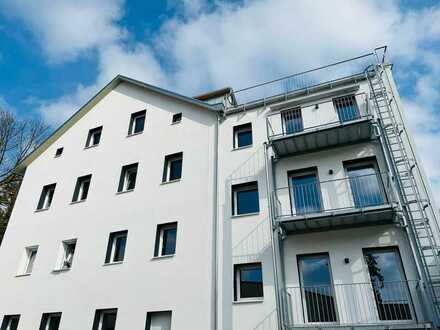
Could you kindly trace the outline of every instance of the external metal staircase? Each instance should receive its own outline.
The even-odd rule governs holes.
[[[434,307],[432,312],[438,327],[440,319],[440,262],[439,229],[435,211],[430,202],[430,194],[425,185],[424,178],[418,163],[417,158],[412,148],[411,141],[404,125],[402,114],[399,108],[399,102],[396,98],[392,81],[388,75],[389,64],[376,53],[378,63],[369,67],[366,71],[366,77],[369,83],[371,100],[375,106],[377,113],[378,124],[384,150],[387,158],[391,173],[396,184],[396,190],[403,214],[403,220],[408,232],[415,255],[422,281],[426,289],[427,298],[433,302]]]

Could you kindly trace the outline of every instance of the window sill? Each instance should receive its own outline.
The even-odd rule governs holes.
[[[104,263],[103,266],[106,266],[119,265],[123,263],[123,261],[117,261],[119,262],[114,262]]]
[[[86,202],[87,199],[82,200],[74,201],[70,202],[70,205],[79,204],[85,202]]]
[[[95,144],[95,145],[86,146],[85,145],[84,150],[89,149],[91,149],[99,146],[99,144]]]
[[[245,304],[258,303],[262,303],[264,302],[264,298],[252,298],[248,299],[245,299],[241,300],[233,301],[233,304]]]
[[[253,146],[253,144],[248,145],[239,147],[237,147],[234,148],[230,151],[236,151],[245,149],[252,148]]]
[[[52,273],[56,273],[54,274],[66,272],[71,270],[71,268],[66,268],[62,269],[56,269],[52,270]]]
[[[26,273],[22,274],[18,274],[14,276],[16,277],[24,277],[29,276],[32,274],[30,273]]]
[[[50,207],[47,208],[37,209],[33,212],[36,212],[34,213],[47,211],[51,208]]]
[[[130,134],[129,134],[126,136],[127,138],[140,135],[144,133],[144,131],[139,132]]]
[[[132,192],[136,189],[129,189],[131,190],[119,191],[121,192],[116,192],[116,195],[119,195]]]
[[[241,214],[235,215],[231,215],[231,218],[238,218],[250,216],[255,216],[260,214],[260,212],[255,212],[251,213]]]
[[[151,260],[155,260],[166,259],[172,258],[176,255],[175,254],[171,254],[169,255],[155,256],[151,258]]]
[[[164,185],[178,182],[182,180],[181,178],[179,179],[178,179],[167,181],[161,183],[161,185]]]
[[[183,121],[179,120],[181,121],[173,122],[172,121],[171,125],[176,125],[181,123]]]

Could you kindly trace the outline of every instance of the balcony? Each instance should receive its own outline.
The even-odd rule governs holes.
[[[336,97],[323,102],[304,101],[305,103],[289,107],[267,116],[267,131],[268,139],[272,145],[276,155],[280,157],[289,155],[315,151],[369,140],[374,137],[372,125],[372,118],[368,99],[365,93],[352,94]]]
[[[274,193],[275,209],[275,217],[278,222],[288,234],[296,234],[337,229],[351,227],[384,224],[397,221],[395,214],[395,205],[389,177],[384,173],[375,173],[373,174],[352,176],[339,179],[318,182],[317,180],[297,181],[291,180],[290,187],[276,189]]]
[[[430,322],[424,322],[422,315],[416,315],[417,311],[413,307],[421,305],[421,285],[419,281],[405,281],[360,283],[307,286],[296,286],[286,287],[284,297],[284,309],[286,329],[301,328],[305,329],[316,328],[336,329],[341,328],[380,329],[424,329],[431,328]]]

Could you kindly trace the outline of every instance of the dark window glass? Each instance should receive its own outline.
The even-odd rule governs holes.
[[[138,163],[127,165],[126,165],[122,167],[121,172],[120,179],[118,187],[118,192],[120,192],[134,189],[136,184],[137,173],[138,169]]]
[[[52,202],[56,185],[57,184],[51,184],[43,187],[42,192],[40,196],[39,202],[37,206],[37,209],[46,209],[50,207]]]
[[[89,147],[94,146],[99,144],[100,142],[102,131],[102,126],[96,128],[89,130],[89,131],[86,144],[86,147]]]
[[[355,207],[361,208],[362,207],[375,206],[384,204],[385,199],[381,183],[381,178],[375,169],[374,165],[370,164],[371,165],[355,166],[347,168],[347,171],[350,183],[351,190]]]
[[[255,181],[254,183],[250,183],[238,185],[233,186],[232,189],[233,193],[232,194],[233,199],[232,203],[233,207],[233,214],[236,215],[251,213],[255,213],[259,212],[259,200],[258,185]]]
[[[286,134],[290,134],[297,133],[303,131],[303,124],[302,113],[300,108],[296,108],[294,109],[286,110],[281,113],[282,117],[282,121],[284,126],[284,130]]]
[[[172,123],[175,124],[181,122],[182,118],[182,113],[176,113],[178,114],[174,114],[172,118]]]
[[[336,315],[335,300],[331,275],[330,265],[328,255],[314,255],[312,256],[299,256],[299,265],[302,293],[305,298],[303,302],[305,311],[307,312],[307,322],[336,322]]]
[[[117,314],[117,309],[106,309],[104,310],[98,310],[96,311],[93,325],[93,330],[113,330],[115,329]]]
[[[180,179],[182,177],[183,157],[183,153],[175,153],[177,154],[167,155],[165,158],[164,169],[163,178],[163,182],[171,181]]]
[[[109,239],[106,256],[105,263],[118,262],[123,261],[124,259],[126,244],[128,231],[121,231],[119,232],[114,232],[110,234]]]
[[[87,198],[91,180],[92,175],[85,175],[87,176],[79,177],[77,181],[75,188],[74,193],[72,200],[73,202],[78,201],[86,200]]]
[[[348,96],[346,96],[338,98],[333,100],[334,105],[337,111],[340,122],[345,122],[357,119],[361,118],[360,117],[360,116],[358,108],[355,97],[352,95]]]
[[[59,328],[60,323],[61,319],[61,313],[43,313],[41,321],[39,330],[58,330]]]
[[[28,260],[26,268],[25,273],[28,274],[32,273],[33,268],[37,254],[37,248],[30,248],[32,249],[28,249]]]
[[[235,266],[235,278],[236,282],[235,284],[239,286],[239,290],[235,289],[235,299],[255,298],[259,298],[263,297],[263,286],[262,269],[260,263],[256,263],[252,264],[243,264]]]
[[[59,148],[56,150],[55,158],[56,157],[58,157],[62,155],[63,151],[63,147]]]
[[[156,311],[154,312],[148,312],[147,314],[145,330],[171,330],[172,312],[170,311]]]
[[[253,141],[252,132],[252,127],[251,123],[250,123],[242,125],[236,126],[233,128],[234,138],[233,146],[236,148],[252,145]]]
[[[410,304],[410,295],[408,286],[403,272],[403,268],[398,250],[394,248],[386,248],[384,249],[378,249],[364,250],[364,256],[369,272],[375,298],[377,308],[380,320],[386,321],[395,320],[408,320],[412,319]]]
[[[315,173],[300,175],[302,174],[296,174],[291,177],[291,198],[293,199],[292,204],[292,214],[304,214],[309,213],[318,212],[322,209],[321,196],[319,184]]]
[[[177,223],[170,223],[158,225],[157,229],[155,249],[155,256],[171,255],[175,254],[176,243],[177,229]]]
[[[5,315],[3,319],[3,321],[1,325],[1,330],[17,330],[18,328],[19,321],[20,317],[20,315]]]
[[[146,109],[142,111],[138,112],[131,115],[128,134],[134,134],[143,132],[144,130],[146,115]]]

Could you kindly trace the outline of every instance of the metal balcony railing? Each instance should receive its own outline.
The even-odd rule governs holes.
[[[414,308],[414,303],[420,303],[421,291],[419,280],[386,282],[378,281],[363,283],[339,284],[331,284],[308,286],[287,286],[284,295],[285,321],[287,328],[292,328],[310,326],[321,324],[336,325],[365,325],[393,323],[418,323],[422,321],[417,317]]]
[[[370,106],[367,95],[363,92],[358,94],[351,94],[333,98],[332,100],[317,102],[309,102],[304,105],[293,107],[268,115],[266,119],[267,127],[267,135],[269,139],[279,138],[285,136],[293,136],[297,134],[308,133],[325,129],[335,127],[359,120],[372,118],[370,110]]]
[[[386,173],[377,173],[373,174],[351,176],[333,180],[321,181],[310,179],[305,182],[297,185],[294,180],[290,179],[290,187],[281,188],[277,188],[274,193],[275,207],[275,215],[277,219],[288,217],[306,217],[312,215],[323,215],[332,213],[338,211],[344,211],[357,210],[377,207],[390,204],[393,199],[392,190],[392,183],[389,177]]]

